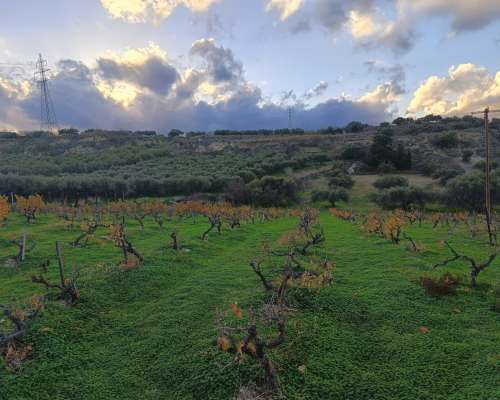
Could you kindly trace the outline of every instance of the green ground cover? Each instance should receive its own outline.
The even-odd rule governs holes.
[[[126,272],[114,266],[120,262],[120,250],[105,242],[94,241],[84,248],[63,247],[67,265],[77,264],[82,267],[81,300],[73,309],[57,303],[49,303],[27,338],[35,350],[20,372],[13,373],[0,364],[0,400],[207,399],[228,399],[260,373],[258,367],[249,361],[237,366],[228,366],[232,356],[219,352],[212,344],[215,338],[214,317],[216,310],[236,302],[243,308],[261,303],[265,297],[257,278],[247,263],[258,253],[263,233],[273,240],[297,224],[297,218],[287,218],[254,224],[246,224],[235,230],[224,229],[222,235],[213,234],[207,243],[198,238],[207,227],[203,219],[169,222],[163,230],[148,219],[144,232],[130,219],[128,229],[133,242],[146,258],[145,266]],[[487,400],[500,399],[500,314],[491,309],[493,292],[500,284],[500,266],[498,261],[479,276],[479,287],[472,290],[468,284],[466,264],[458,263],[435,272],[430,266],[448,257],[446,250],[438,246],[438,240],[446,237],[447,229],[413,226],[408,231],[427,248],[422,254],[416,254],[378,237],[362,233],[358,225],[338,220],[325,212],[320,216],[327,240],[323,247],[336,263],[333,285],[318,291],[298,291],[296,297],[301,309],[288,317],[286,343],[273,353],[283,391],[287,399],[342,399],[363,400],[386,399],[482,399]],[[24,303],[31,295],[45,293],[44,289],[29,280],[40,264],[49,257],[56,264],[54,245],[56,239],[66,244],[78,236],[79,229],[67,230],[60,219],[43,214],[36,223],[28,226],[20,216],[11,215],[5,227],[0,229],[0,259],[15,254],[17,248],[8,241],[26,231],[38,244],[19,271],[0,266],[0,304]],[[422,275],[436,276],[449,270],[463,275],[463,282],[455,295],[438,298],[430,297],[417,282]],[[489,253],[483,238],[473,240],[464,232],[458,232],[451,241],[463,251],[482,259]],[[168,249],[169,235],[175,224],[185,250],[176,253]],[[55,279],[57,272],[54,264],[48,276]]]

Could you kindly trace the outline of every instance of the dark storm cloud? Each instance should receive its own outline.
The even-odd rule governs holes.
[[[160,127],[164,131],[174,127],[184,130],[194,130],[211,131],[217,129],[236,129],[240,130],[257,129],[273,129],[284,128],[288,126],[288,107],[282,106],[272,103],[264,103],[261,91],[257,88],[241,88],[236,94],[227,101],[214,104],[209,104],[205,102],[185,102],[181,104],[168,101],[150,118],[155,122],[155,126]],[[393,117],[387,111],[385,105],[364,103],[343,99],[332,99],[311,108],[307,108],[303,105],[297,104],[293,107],[294,119],[294,126],[310,130],[323,128],[329,126],[344,126],[353,120],[358,120],[371,123],[378,123]],[[151,105],[143,104],[144,108],[152,109]]]
[[[131,121],[130,117],[117,105],[105,99],[96,87],[93,77],[93,71],[81,62],[73,60],[62,60],[57,65],[57,74],[50,80],[50,89],[57,117],[61,125],[69,125],[83,128],[100,127],[109,129],[120,126],[128,125]],[[34,119],[39,119],[39,99],[36,90],[31,97],[21,102],[22,108]]]
[[[207,72],[211,78],[212,81],[216,83],[238,83],[243,77],[243,66],[240,62],[236,60],[231,49],[227,49],[221,46],[217,46],[213,39],[201,39],[194,43],[191,49],[191,55],[195,55],[200,57],[205,61]]]
[[[113,59],[101,58],[97,59],[97,71],[102,78],[106,80],[117,81],[125,81],[133,83],[141,87],[146,88],[159,95],[167,95],[173,84],[179,79],[179,75],[176,69],[165,61],[157,57],[151,57],[141,64],[136,64],[120,63]]]
[[[246,81],[242,63],[237,60],[231,50],[217,45],[213,39],[205,39],[194,42],[190,53],[199,57],[205,62],[202,69],[191,69],[184,71],[183,76],[161,58],[150,57],[144,63],[131,65],[108,58],[100,58],[95,69],[90,68],[81,62],[74,60],[63,60],[58,63],[56,71],[50,82],[51,93],[58,118],[61,126],[74,126],[80,128],[95,128],[135,130],[140,129],[153,129],[163,132],[176,128],[187,130],[212,131],[216,129],[276,129],[288,126],[288,107],[293,104],[294,114],[294,126],[306,129],[317,129],[329,126],[343,126],[352,120],[359,120],[370,123],[377,123],[391,117],[387,111],[390,105],[380,102],[343,99],[332,99],[311,107],[307,104],[307,100],[323,95],[328,88],[328,83],[322,82],[298,97],[293,90],[284,94],[281,102],[276,104],[265,97],[260,88]],[[108,85],[116,81],[122,81],[135,85],[136,95],[127,107],[118,104],[99,90],[102,82],[104,92],[108,95]],[[29,116],[36,120],[39,114],[39,101],[37,92],[33,92],[30,97],[21,101],[11,100]],[[212,83],[214,92],[210,102],[199,92],[200,84]],[[396,70],[386,71],[396,76]]]
[[[56,111],[61,125],[83,128],[99,127],[107,129],[155,129],[163,133],[173,128],[189,130],[211,131],[217,129],[274,129],[288,127],[288,112],[286,107],[271,103],[264,103],[261,91],[257,88],[241,88],[227,101],[211,104],[203,101],[197,102],[187,95],[182,99],[175,97],[164,98],[152,95],[140,95],[131,108],[125,109],[104,98],[91,81],[78,78],[86,75],[86,71],[80,71],[73,75],[64,74],[55,78],[51,86]],[[300,104],[294,106],[294,126],[306,129],[317,129],[329,126],[343,126],[352,120],[358,120],[370,123],[378,123],[391,117],[383,104],[368,104],[341,99],[327,101],[312,108],[306,108]],[[34,97],[20,105],[34,118],[38,118],[38,98]]]

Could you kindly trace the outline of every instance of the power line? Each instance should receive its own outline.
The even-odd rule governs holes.
[[[35,80],[40,88],[40,130],[53,131],[58,129],[58,125],[52,98],[50,94],[48,82],[49,80],[48,75],[49,69],[46,59],[45,61],[40,53],[36,63]]]

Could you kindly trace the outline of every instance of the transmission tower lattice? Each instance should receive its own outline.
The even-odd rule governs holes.
[[[50,94],[48,82],[49,80],[48,75],[49,69],[46,59],[45,61],[40,53],[36,65],[35,80],[40,88],[40,129],[43,131],[54,131],[58,129],[58,124],[52,99]]]

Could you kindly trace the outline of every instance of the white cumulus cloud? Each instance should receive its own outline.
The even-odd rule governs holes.
[[[170,16],[177,7],[184,6],[196,12],[201,12],[205,11],[218,0],[100,0],[103,6],[113,18],[122,19],[128,22],[134,23],[149,22],[158,23]]]
[[[450,68],[447,76],[442,77],[434,76],[429,77],[415,92],[412,100],[408,108],[408,114],[430,114],[453,115],[462,115],[474,111],[481,110],[488,106],[500,108],[500,70],[493,77],[485,67],[472,64],[462,64]]]

